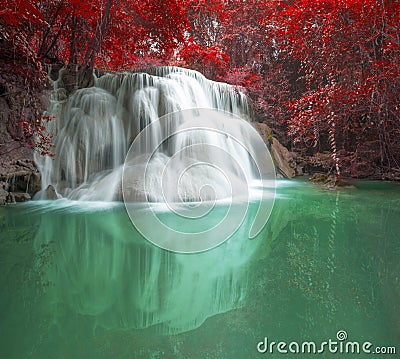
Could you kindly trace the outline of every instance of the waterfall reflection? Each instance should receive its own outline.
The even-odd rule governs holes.
[[[265,230],[256,239],[248,240],[248,233],[257,208],[255,203],[250,206],[242,224],[230,239],[223,244],[209,251],[188,255],[169,252],[154,246],[145,240],[133,227],[122,204],[113,204],[110,209],[93,208],[93,204],[78,203],[73,205],[55,207],[44,216],[34,242],[36,253],[47,247],[50,254],[42,280],[47,289],[47,296],[55,322],[63,323],[65,314],[92,316],[94,325],[109,329],[139,329],[153,326],[156,331],[165,334],[184,332],[200,326],[208,317],[237,308],[246,296],[248,287],[248,263],[259,247]],[[36,265],[44,267],[40,262]]]

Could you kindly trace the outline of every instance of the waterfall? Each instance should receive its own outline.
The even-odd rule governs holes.
[[[174,67],[160,67],[145,70],[141,72],[130,72],[106,74],[96,79],[93,87],[78,90],[67,97],[56,81],[47,114],[55,118],[48,123],[48,131],[54,134],[55,158],[36,156],[36,162],[42,174],[42,191],[38,196],[45,199],[45,189],[51,184],[60,196],[75,200],[95,200],[108,201],[121,199],[121,178],[124,161],[130,146],[141,131],[162,116],[184,110],[198,108],[223,110],[249,120],[249,109],[245,95],[230,85],[209,80],[196,71]],[[166,164],[171,156],[171,147],[174,154],[193,140],[183,134],[170,139],[169,145],[159,152],[152,162],[153,177],[157,177],[161,168]],[[204,137],[194,142],[216,144],[229,153],[233,153],[232,141],[213,135],[200,131],[197,137]],[[154,125],[147,138],[148,144],[157,143],[162,137],[162,129]],[[251,171],[251,161],[240,149],[235,151],[247,172]],[[208,181],[209,177],[218,178],[209,168],[207,176],[186,176],[189,183],[195,177],[201,182]],[[226,186],[224,180],[218,180],[214,187],[219,188]],[[191,199],[192,191],[188,190],[187,196]],[[246,142],[245,134],[237,136],[244,136],[242,140]],[[152,200],[157,201],[157,196],[153,196]]]

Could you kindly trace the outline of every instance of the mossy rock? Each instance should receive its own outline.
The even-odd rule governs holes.
[[[316,173],[308,180],[311,182],[315,183],[319,183],[326,184],[332,181],[332,178],[326,174],[322,173]]]
[[[322,185],[329,188],[356,188],[351,184],[349,182],[337,177],[338,176],[330,176],[326,174],[322,173],[315,173],[309,180],[310,182]]]

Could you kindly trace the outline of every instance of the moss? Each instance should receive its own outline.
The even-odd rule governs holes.
[[[328,176],[327,174],[321,173],[315,173],[309,180],[310,182],[318,184],[325,186],[329,188],[346,187],[354,187],[349,182],[335,176]]]
[[[266,138],[267,138],[270,143],[272,143],[273,139],[273,137],[271,129],[268,127],[265,131]]]
[[[330,182],[331,181],[330,177],[326,174],[320,173],[315,173],[309,180],[310,182],[317,183],[321,183],[326,184]]]

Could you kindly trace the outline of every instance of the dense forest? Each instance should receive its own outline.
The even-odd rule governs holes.
[[[24,88],[23,104],[31,109],[28,115],[15,116],[11,125],[13,136],[26,142],[35,137],[35,144],[42,153],[51,153],[51,142],[42,123],[49,119],[40,117],[41,107],[37,89],[46,88],[49,67],[60,68],[64,66],[82,80],[70,87],[91,85],[86,75],[94,69],[98,71],[116,71],[162,65],[180,66],[198,70],[210,79],[230,83],[246,93],[250,99],[256,121],[268,123],[276,137],[292,151],[305,158],[316,158],[315,154],[328,153],[331,160],[327,170],[340,176],[400,179],[400,173],[400,15],[400,1],[396,0],[289,0],[285,1],[273,0],[92,0],[6,0],[0,12],[0,59],[3,72],[17,77]],[[4,75],[0,88],[0,97],[9,102],[20,101]]]

